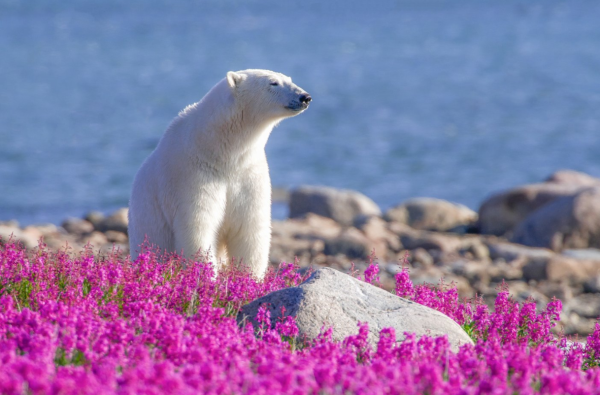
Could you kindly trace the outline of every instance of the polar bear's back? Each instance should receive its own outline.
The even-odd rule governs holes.
[[[175,117],[160,140],[156,148],[141,166],[134,180],[129,212],[129,234],[131,246],[139,246],[144,243],[146,237],[154,244],[165,250],[174,251],[176,247],[173,229],[173,220],[177,210],[178,196],[189,193],[190,174],[195,173],[197,163],[192,158],[204,157],[207,159],[216,153],[211,143],[214,134],[219,132],[219,124],[227,118],[233,104],[233,99],[224,78],[218,83],[198,102],[186,107]],[[137,256],[137,252],[132,248],[132,257]]]
[[[128,231],[130,240],[130,246],[135,246],[137,248],[144,243],[146,237],[154,244],[168,250],[173,251],[175,247],[172,229],[167,220],[161,201],[164,197],[157,193],[163,189],[160,184],[163,183],[160,174],[156,170],[158,167],[159,161],[155,151],[145,161],[136,175],[133,185],[132,192],[132,196],[129,207],[129,227]],[[133,258],[137,257],[137,251],[132,248],[131,255]]]

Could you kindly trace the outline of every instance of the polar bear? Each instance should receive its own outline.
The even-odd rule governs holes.
[[[155,149],[142,165],[135,177],[129,207],[129,235],[132,258],[136,258],[141,244],[147,239],[152,244],[170,252],[182,253],[191,258],[199,252],[206,255],[216,267],[232,259],[243,261],[257,278],[263,278],[267,269],[271,235],[271,187],[265,147],[272,129],[282,120],[299,114],[307,109],[312,99],[308,93],[293,83],[291,78],[282,74],[266,70],[252,69],[229,73],[198,102],[187,107],[173,120]]]

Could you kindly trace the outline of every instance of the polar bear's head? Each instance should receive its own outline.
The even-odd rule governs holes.
[[[251,69],[236,72],[228,71],[226,79],[232,94],[236,101],[252,114],[268,119],[277,120],[297,115],[307,109],[312,99],[308,93],[293,83],[291,78],[280,73],[266,70]]]

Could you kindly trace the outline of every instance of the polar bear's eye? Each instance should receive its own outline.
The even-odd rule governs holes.
[[[272,86],[277,86],[280,84],[276,81],[274,81],[269,84]]]

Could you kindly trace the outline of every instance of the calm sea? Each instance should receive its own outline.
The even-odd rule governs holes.
[[[471,0],[357,1],[184,0],[14,1],[0,0],[0,220],[17,219],[23,224],[60,221],[93,210],[107,211],[126,205],[135,172],[180,108],[198,100],[229,70],[264,68],[286,73],[315,99],[308,112],[282,123],[271,136],[267,149],[274,186],[291,187],[303,184],[320,184],[359,190],[371,197],[385,209],[409,197],[430,196],[460,202],[475,209],[489,193],[522,183],[538,181],[560,168],[573,168],[600,177],[600,1]],[[285,211],[277,205],[274,216],[282,217]]]

